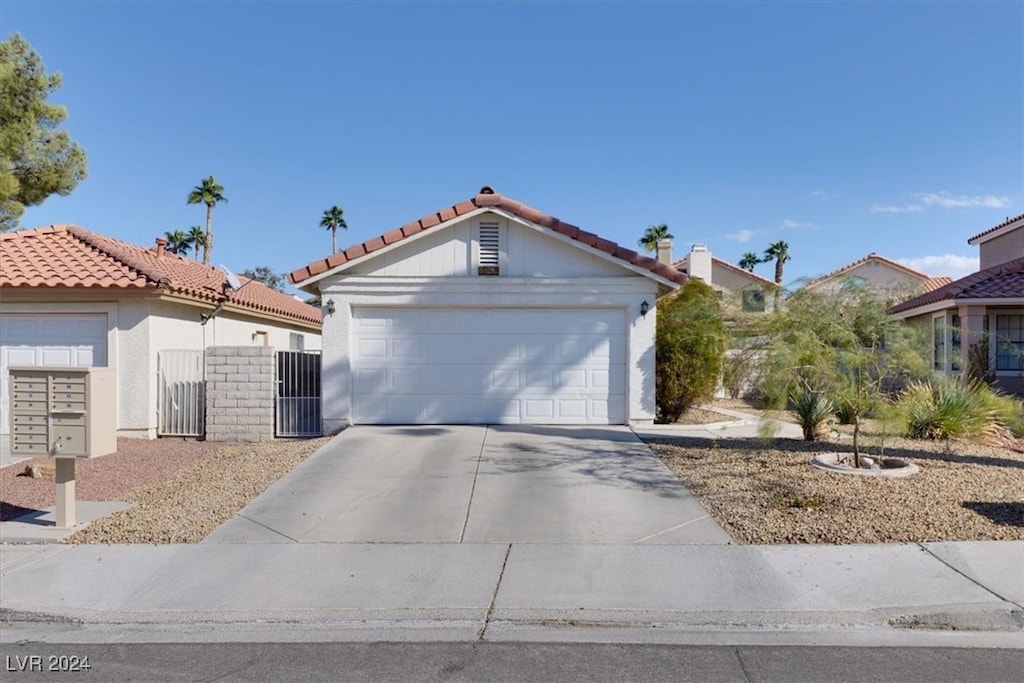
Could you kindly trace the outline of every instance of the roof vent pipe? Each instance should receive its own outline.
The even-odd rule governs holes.
[[[494,190],[489,186],[484,185],[477,194],[488,195],[494,194]]]
[[[165,248],[168,240],[162,237],[156,237],[156,254],[158,258],[163,258],[165,253]]]

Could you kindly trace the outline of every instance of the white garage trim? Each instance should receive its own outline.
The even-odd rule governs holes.
[[[404,424],[485,423],[498,424],[621,424],[626,422],[627,311],[622,308],[385,308],[357,307],[352,310],[352,421],[357,424]]]
[[[8,368],[12,366],[106,366],[108,362],[108,321],[105,313],[91,314],[41,314],[7,315],[0,317],[0,405],[0,433],[9,434],[9,406],[10,398]]]

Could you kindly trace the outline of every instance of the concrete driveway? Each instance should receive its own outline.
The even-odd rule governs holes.
[[[474,543],[729,543],[730,538],[638,437],[625,427],[471,426],[359,426],[345,431],[205,539],[213,543],[357,542]]]

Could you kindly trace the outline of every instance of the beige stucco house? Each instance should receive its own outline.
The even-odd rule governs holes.
[[[997,386],[1010,393],[1024,396],[1024,213],[971,237],[967,242],[980,249],[980,271],[893,306],[889,313],[909,322],[926,326],[930,329],[932,341],[932,359],[935,370],[950,374],[970,371],[992,376]]]
[[[141,247],[68,224],[0,234],[0,435],[10,432],[8,367],[44,365],[116,367],[118,435],[151,438],[158,434],[158,363],[161,352],[199,352],[211,346],[271,346],[278,350],[314,350],[320,348],[321,310],[249,279],[238,290],[231,289],[224,271],[166,251],[163,238],[151,247]]]
[[[726,304],[734,303],[745,312],[764,312],[772,308],[770,293],[777,287],[772,281],[713,255],[704,244],[693,244],[689,253],[684,257],[673,264],[676,269],[692,277],[701,279],[715,290]]]
[[[827,274],[812,280],[806,284],[806,289],[827,292],[834,292],[851,283],[861,283],[899,299],[934,290],[950,283],[952,279],[946,276],[933,277],[877,253],[872,252]]]

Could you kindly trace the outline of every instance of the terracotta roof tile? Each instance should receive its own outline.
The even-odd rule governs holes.
[[[1020,220],[1024,219],[1024,214],[1020,214],[1020,215],[1010,218],[1009,217],[1001,223],[983,231],[967,239],[969,244],[975,240],[998,230]]]
[[[977,299],[1024,299],[1024,257],[991,267],[951,282],[894,306],[889,309],[889,313],[898,313],[946,300]]]
[[[154,250],[107,237],[70,224],[0,234],[0,287],[33,289],[48,288],[70,288],[147,289],[204,301],[219,302],[225,290],[226,276],[220,270],[168,252],[161,257]],[[320,310],[288,295],[273,291],[257,281],[227,295],[227,302],[244,309],[265,312],[304,322],[319,324],[321,320]]]
[[[385,234],[339,253],[345,257],[342,263],[364,257],[383,247],[397,242],[399,229],[404,239],[425,230],[432,229],[446,221],[483,207],[496,207],[533,223],[552,230],[634,265],[648,270],[676,283],[686,282],[687,276],[672,267],[606,240],[513,199],[505,197],[485,187],[473,198],[442,209]],[[290,273],[289,278],[292,283],[299,284],[338,265],[338,259],[327,258],[315,261]]]

